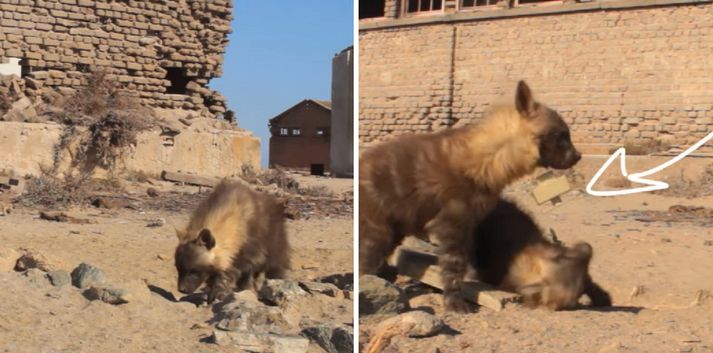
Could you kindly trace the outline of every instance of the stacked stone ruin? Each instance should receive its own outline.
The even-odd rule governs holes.
[[[143,103],[152,107],[194,110],[210,116],[220,116],[226,112],[225,97],[207,87],[209,80],[222,74],[223,54],[226,48],[230,31],[232,4],[231,0],[149,0],[145,1],[123,0],[0,0],[0,63],[6,63],[12,58],[18,58],[24,85],[16,85],[26,96],[35,97],[48,90],[56,90],[67,94],[87,83],[88,72],[104,70],[115,78],[127,91],[138,95]]]

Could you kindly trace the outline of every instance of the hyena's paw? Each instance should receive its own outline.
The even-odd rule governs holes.
[[[211,304],[215,302],[216,301],[221,301],[227,297],[231,294],[230,290],[222,286],[215,286],[213,287],[208,289],[207,294],[207,304]]]
[[[444,304],[446,311],[455,312],[455,313],[464,314],[470,313],[473,311],[470,304],[469,304],[457,293],[450,294],[444,294]]]

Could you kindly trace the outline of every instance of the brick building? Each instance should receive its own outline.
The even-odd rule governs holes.
[[[537,97],[560,111],[572,128],[575,141],[586,151],[604,151],[613,145],[632,140],[661,140],[675,144],[688,144],[700,139],[713,129],[713,68],[710,57],[713,46],[713,5],[711,0],[594,0],[585,2],[521,0],[509,2],[486,0],[387,0],[360,2],[360,83],[359,100],[360,141],[362,146],[400,133],[432,131],[478,120],[491,103],[513,95],[516,80],[526,79],[534,89]]]
[[[302,101],[268,121],[271,135],[269,149],[269,166],[310,170],[312,174],[320,175],[329,170],[330,160],[331,102],[318,100],[307,99]]]
[[[116,76],[126,89],[139,95],[144,103],[150,106],[166,108],[177,108],[202,111],[207,115],[218,115],[225,112],[225,99],[218,93],[206,87],[210,79],[221,75],[222,56],[227,46],[227,36],[230,31],[232,4],[230,0],[211,0],[124,1],[102,0],[64,0],[58,1],[0,0],[0,63],[17,65],[26,83],[25,94],[32,96],[40,94],[46,89],[74,89],[86,83],[86,72],[101,68]]]

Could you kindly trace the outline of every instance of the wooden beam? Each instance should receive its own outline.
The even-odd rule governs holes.
[[[439,289],[443,289],[443,285],[441,281],[441,269],[437,265],[437,256],[424,252],[412,250],[402,246],[398,248],[389,261],[391,265],[397,267],[399,273],[417,280],[425,284]],[[521,296],[517,294],[497,290],[487,283],[467,281],[463,283],[462,294],[465,299],[469,301],[496,311],[500,311],[509,303],[517,303],[521,301]],[[429,243],[422,242],[428,245],[433,248]],[[428,248],[425,244],[423,247]]]
[[[218,178],[201,176],[193,174],[183,173],[179,172],[175,172],[163,171],[161,175],[162,179],[169,181],[177,182],[181,182],[187,184],[201,186],[215,187],[222,181]]]

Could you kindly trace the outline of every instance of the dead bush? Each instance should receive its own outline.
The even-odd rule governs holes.
[[[299,193],[300,189],[298,181],[291,177],[285,172],[278,168],[274,168],[257,171],[250,165],[243,165],[241,177],[248,183],[256,185],[269,185],[274,184],[279,188],[290,193]]]
[[[626,155],[648,155],[665,151],[666,151],[672,146],[668,143],[660,140],[628,140],[630,141],[625,141],[624,146],[626,150]],[[621,147],[618,147],[610,149],[609,154],[613,153]]]
[[[707,196],[713,195],[713,164],[706,166],[702,173],[695,179],[689,179],[684,176],[682,171],[676,176],[666,181],[669,185],[668,189],[657,191],[657,194],[669,196],[682,196],[688,198]]]
[[[53,117],[66,126],[55,157],[55,167],[66,147],[72,145],[75,141],[79,141],[78,148],[73,157],[72,167],[80,170],[84,173],[91,173],[97,166],[110,170],[114,169],[129,147],[137,144],[137,137],[140,132],[151,128],[154,119],[152,110],[142,105],[137,97],[131,96],[121,89],[116,81],[105,71],[99,71],[91,72],[87,79],[87,85],[77,91],[70,97],[62,98],[54,96],[50,97],[55,104],[61,105],[60,109],[52,109]]]
[[[81,175],[74,175],[67,174],[62,178],[57,177],[49,169],[43,169],[40,176],[32,177],[27,181],[26,190],[21,202],[26,206],[37,206],[54,209],[60,209],[75,205],[86,203],[89,197],[88,183],[86,177]]]
[[[305,188],[300,189],[299,193],[306,196],[317,197],[321,197],[332,198],[337,197],[335,193],[324,185],[319,185],[315,186],[309,186]]]

